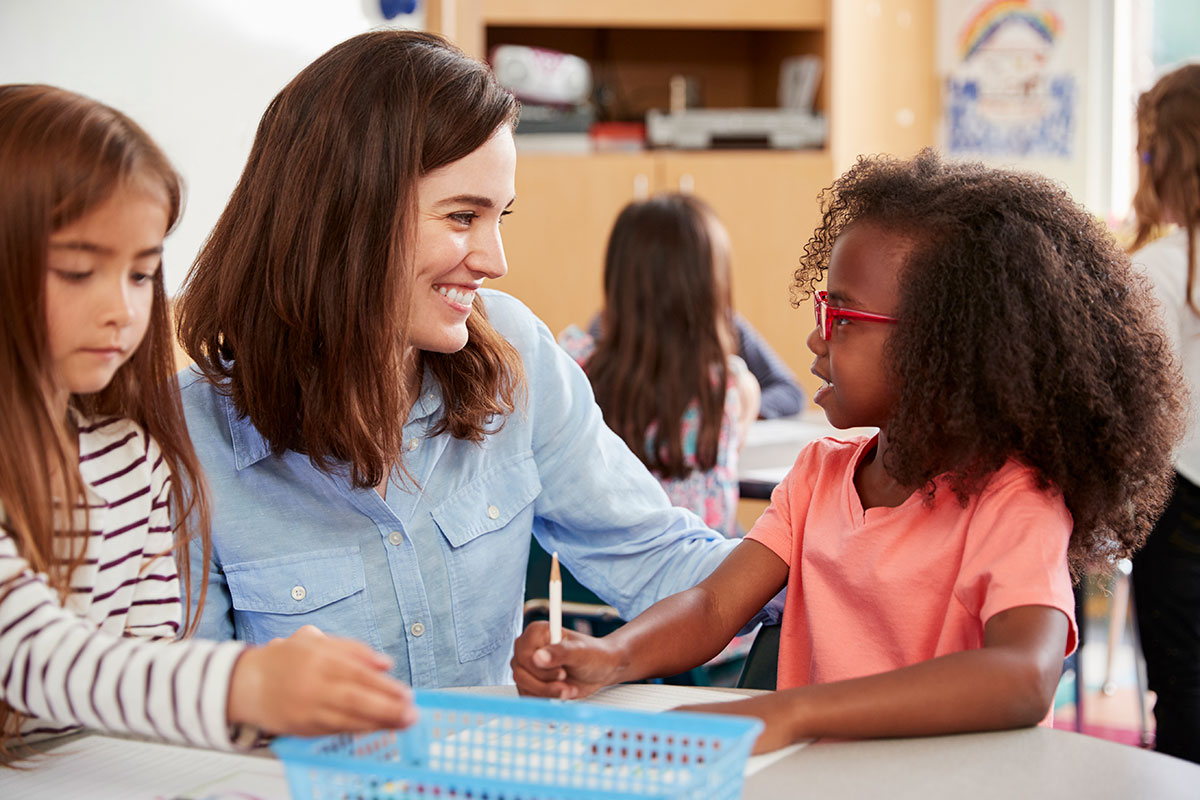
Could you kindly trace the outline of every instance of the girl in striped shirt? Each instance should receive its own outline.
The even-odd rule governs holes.
[[[186,433],[173,368],[173,346],[161,268],[162,241],[180,213],[181,182],[160,150],[136,124],[117,111],[78,95],[46,86],[0,85],[0,409],[0,755],[3,762],[21,754],[21,744],[84,726],[213,747],[232,746],[240,730],[306,734],[407,725],[415,715],[408,688],[388,677],[389,660],[358,642],[325,637],[312,627],[257,649],[235,642],[173,641],[194,626],[197,609],[182,609],[179,574],[187,584],[188,539],[199,536],[208,563],[207,505],[195,455]]]

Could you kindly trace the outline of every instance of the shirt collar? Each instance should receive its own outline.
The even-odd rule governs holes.
[[[443,406],[443,397],[440,384],[434,377],[430,369],[425,367],[420,394],[414,403],[408,419],[408,424],[423,420],[439,412]]]
[[[240,471],[257,463],[271,454],[271,445],[252,423],[248,417],[241,414],[232,401],[229,395],[222,393],[219,400],[224,406],[229,427],[236,468]],[[423,379],[421,392],[409,414],[408,424],[429,418],[439,412],[444,404],[440,385],[433,377],[427,367]]]
[[[219,398],[225,409],[230,431],[236,467],[239,471],[255,464],[267,457],[271,452],[271,445],[253,424],[247,415],[242,415],[233,402],[231,396],[222,393]]]

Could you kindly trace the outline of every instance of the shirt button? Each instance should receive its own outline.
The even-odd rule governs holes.
[[[303,600],[306,596],[306,590],[304,586],[300,585],[295,585],[291,591],[291,595],[295,601]]]
[[[398,531],[394,531],[389,534],[388,539],[389,543],[393,545],[399,545],[403,543],[404,537],[402,532]]]
[[[488,507],[487,513],[488,517],[494,520],[498,518],[499,514],[499,509],[493,505]]]
[[[417,449],[420,441],[417,437],[409,440],[407,447],[408,451],[413,451]]]
[[[425,626],[420,622],[416,622],[410,627],[410,631],[414,637],[419,637],[423,634],[425,630]]]

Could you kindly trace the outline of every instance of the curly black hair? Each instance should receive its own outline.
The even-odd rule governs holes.
[[[793,305],[808,297],[827,270],[834,241],[849,224],[866,221],[913,242],[905,259],[897,326],[887,345],[888,368],[900,378],[900,397],[888,427],[887,471],[903,485],[923,486],[932,497],[935,477],[942,476],[964,504],[1009,457],[1034,468],[1041,486],[1059,489],[1075,522],[1067,556],[1076,577],[1086,565],[1108,565],[1138,549],[1171,493],[1171,451],[1181,432],[1186,398],[1176,362],[1153,307],[1150,290],[1104,227],[1063,189],[1043,176],[942,159],[928,148],[910,160],[866,156],[821,194],[822,219],[794,274]]]

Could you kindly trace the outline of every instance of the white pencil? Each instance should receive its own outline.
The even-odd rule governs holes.
[[[562,584],[557,552],[552,553],[551,567],[549,581],[549,610],[550,644],[556,644],[562,641]]]

